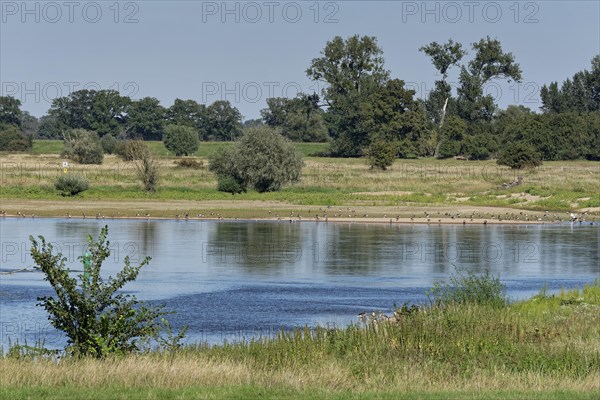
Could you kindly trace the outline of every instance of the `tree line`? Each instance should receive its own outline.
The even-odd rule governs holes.
[[[502,158],[517,151],[516,144],[541,160],[600,159],[600,54],[592,58],[590,70],[584,69],[560,84],[553,82],[543,86],[540,93],[542,106],[539,112],[515,104],[501,110],[492,96],[484,92],[485,85],[494,80],[522,81],[522,71],[513,54],[504,50],[498,40],[487,37],[471,44],[469,50],[451,39],[444,43],[433,42],[420,47],[419,52],[429,58],[439,77],[426,99],[418,99],[402,80],[394,77],[385,67],[383,52],[375,37],[354,35],[348,38],[336,37],[327,43],[319,56],[310,61],[306,73],[310,79],[324,83],[321,93],[301,93],[295,98],[268,98],[260,118],[242,123],[241,113],[226,100],[207,105],[191,100],[176,99],[170,107],[163,107],[155,97],[133,100],[113,90],[80,90],[54,100],[47,114],[38,120],[20,109],[20,100],[10,97],[0,97],[0,150],[19,151],[31,147],[31,138],[64,139],[65,133],[76,128],[94,132],[101,138],[111,136],[118,139],[161,140],[186,146],[187,141],[236,141],[248,127],[266,125],[292,141],[332,143],[324,155],[342,157],[369,157],[374,167],[386,168],[396,158],[426,157],[479,159]],[[458,74],[458,85],[454,90],[448,82],[448,75],[454,68]]]

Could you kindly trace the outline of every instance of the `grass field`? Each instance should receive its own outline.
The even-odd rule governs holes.
[[[551,297],[541,293],[530,300],[499,307],[474,304],[451,304],[407,310],[390,319],[381,319],[340,329],[327,328],[303,329],[256,341],[213,346],[189,345],[173,352],[160,352],[103,359],[80,359],[66,358],[59,361],[14,355],[0,358],[1,383],[0,398],[94,399],[219,398],[285,398],[448,399],[596,399],[600,394],[600,280],[582,289],[564,291]]]
[[[600,163],[584,161],[547,162],[537,169],[516,172],[490,161],[437,160],[431,159],[399,160],[387,171],[370,170],[364,159],[349,159],[312,157],[307,155],[326,149],[327,144],[296,144],[306,158],[301,181],[276,192],[260,194],[253,191],[234,196],[216,191],[216,179],[208,169],[207,155],[230,143],[202,143],[196,157],[202,164],[198,169],[182,168],[175,164],[176,158],[168,156],[161,142],[151,142],[151,149],[159,158],[161,173],[158,192],[151,194],[145,193],[137,179],[131,162],[125,162],[115,156],[106,156],[103,165],[79,165],[70,161],[69,173],[84,174],[90,180],[90,189],[74,198],[64,198],[52,187],[56,178],[63,173],[59,153],[62,145],[60,141],[35,141],[32,154],[0,154],[1,180],[0,199],[1,209],[9,213],[26,212],[38,215],[63,215],[73,210],[79,213],[129,216],[149,212],[154,216],[172,216],[178,213],[201,214],[209,213],[225,217],[262,218],[275,215],[288,216],[291,211],[309,218],[327,213],[329,218],[394,217],[425,219],[429,213],[432,221],[456,222],[450,217],[460,213],[456,218],[520,221],[567,219],[570,212],[585,213],[585,219],[598,219],[600,214]],[[513,181],[518,174],[523,177],[523,184],[506,190],[500,185]],[[102,207],[101,202],[124,205]]]

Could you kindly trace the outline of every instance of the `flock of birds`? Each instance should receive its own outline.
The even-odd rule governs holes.
[[[492,222],[499,221],[551,222],[557,223],[566,222],[577,222],[581,224],[587,221],[590,215],[586,212],[575,213],[569,212],[564,214],[550,213],[546,211],[542,214],[530,214],[524,211],[493,214],[479,213],[480,212],[462,213],[458,212],[454,213],[446,212],[442,214],[439,210],[434,214],[426,211],[421,214],[412,214],[410,221],[433,223],[452,222],[465,224],[474,222],[487,224],[488,220]],[[300,212],[290,211],[289,216],[268,210],[266,218],[294,222],[302,221],[303,219],[328,222],[330,217],[342,220],[346,218],[353,219],[366,218],[389,219],[389,223],[399,222],[401,218],[406,218],[399,215],[391,216],[387,214],[371,217],[366,213],[361,215],[349,207],[342,209],[332,210],[331,205],[325,208],[321,207],[313,214],[309,208],[307,215],[309,216],[304,218]],[[205,214],[200,213],[193,215],[187,212],[175,214],[172,218],[164,215],[157,218],[166,219],[186,220],[195,219],[231,219],[238,220],[238,217],[232,218],[225,217],[219,213],[212,212]],[[122,215],[118,212],[109,216],[99,213],[89,216],[84,213],[77,215],[65,214],[66,219],[77,218],[88,218],[103,219],[120,218],[151,219],[150,213],[141,214],[136,212],[135,217]],[[18,211],[16,217],[28,217],[35,218],[35,214],[26,215]],[[0,210],[0,217],[9,216],[5,211]]]

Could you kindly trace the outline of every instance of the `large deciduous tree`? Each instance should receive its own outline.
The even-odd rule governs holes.
[[[54,99],[48,114],[52,116],[66,129],[83,129],[96,132],[101,137],[107,134],[117,135],[124,129],[126,117],[127,107],[131,100],[127,97],[121,96],[118,91],[112,90],[80,90],[73,92],[67,96]]]
[[[319,106],[319,98],[318,94],[309,95],[301,94],[292,99],[284,98],[271,98],[267,99],[267,108],[260,111],[266,125],[276,128],[280,128],[282,135],[293,141],[304,142],[325,142],[328,138],[327,130],[324,118],[324,112]]]
[[[20,108],[21,104],[20,100],[10,96],[0,96],[0,126],[4,126],[13,125],[20,128],[22,124],[22,112]]]
[[[327,121],[329,125],[330,133],[334,140],[332,151],[339,156],[362,156],[364,148],[364,144],[368,144],[368,133],[361,130],[360,125],[360,113],[361,103],[369,97],[371,93],[381,88],[389,78],[389,73],[384,67],[383,53],[375,37],[354,35],[345,40],[339,36],[328,42],[321,53],[321,57],[313,59],[306,72],[310,79],[326,83],[322,91],[323,98],[328,106]]]
[[[483,94],[484,85],[493,79],[503,79],[519,81],[523,78],[519,64],[515,62],[513,54],[504,52],[500,42],[496,39],[491,39],[489,36],[471,45],[475,55],[473,59],[468,63],[468,68],[462,65],[459,81],[457,104],[458,115],[466,121],[471,122],[491,119],[495,110],[494,100],[492,96]]]
[[[430,57],[434,66],[441,76],[441,78],[435,82],[435,89],[431,91],[428,97],[427,108],[428,113],[432,120],[441,127],[443,125],[448,104],[452,97],[451,88],[447,81],[449,70],[452,66],[456,66],[467,53],[462,48],[462,44],[456,43],[450,38],[447,43],[439,44],[434,41],[427,45],[420,48],[419,51],[423,52]]]
[[[447,144],[455,142],[456,135],[452,138],[446,136],[443,127],[445,118],[448,113],[457,116],[466,123],[480,124],[491,121],[496,108],[493,97],[489,95],[484,95],[484,87],[490,80],[499,78],[520,81],[521,77],[521,72],[519,64],[515,63],[513,54],[504,52],[499,41],[488,36],[471,45],[475,57],[466,65],[458,64],[466,54],[462,49],[462,45],[451,40],[442,45],[433,42],[419,49],[431,57],[434,66],[442,76],[441,80],[436,81],[435,88],[429,95],[426,106],[430,119],[438,124],[438,130],[435,148],[435,157],[442,157],[454,153],[457,149],[455,144],[448,148]],[[457,91],[457,97],[453,99],[451,87],[446,81],[450,67],[460,65],[459,84]],[[488,137],[469,138],[471,150],[485,143],[491,143]],[[440,148],[446,142],[446,148],[443,155]],[[479,151],[475,152],[478,159],[484,152]]]
[[[195,100],[188,99],[188,100],[175,99],[174,104],[167,110],[166,117],[169,124],[190,126],[199,132],[206,114],[206,107],[202,104],[197,103]]]
[[[139,100],[131,102],[127,109],[127,117],[126,121],[127,131],[127,135],[129,138],[149,140],[161,140],[163,133],[165,123],[166,109],[161,106],[158,99],[151,97],[146,97]]]
[[[202,128],[203,140],[212,141],[232,141],[237,139],[242,133],[242,116],[238,109],[232,106],[230,102],[219,100],[206,107],[205,117],[203,121]]]

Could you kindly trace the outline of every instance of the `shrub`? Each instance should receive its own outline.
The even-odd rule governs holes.
[[[243,190],[249,185],[259,192],[266,192],[278,190],[287,183],[299,180],[303,163],[301,155],[297,153],[295,147],[276,130],[268,127],[257,127],[248,129],[237,143],[233,146],[222,149],[211,156],[209,167],[220,179],[229,176],[235,180]]]
[[[147,192],[155,192],[158,183],[159,177],[159,172],[158,163],[148,153],[140,160],[136,160],[134,164],[136,169],[136,174],[142,183],[144,188]]]
[[[522,142],[517,142],[509,144],[501,150],[497,162],[500,165],[506,165],[513,169],[531,168],[539,166],[542,164],[541,157],[538,151],[530,144]]]
[[[374,139],[371,143],[367,151],[367,154],[369,159],[369,163],[372,169],[377,168],[382,170],[386,170],[389,166],[393,165],[397,152],[397,144],[393,142],[386,141],[382,139]]]
[[[104,151],[96,133],[80,129],[74,129],[65,134],[64,148],[63,149],[61,156],[69,158],[82,164],[102,164]]]
[[[73,196],[85,191],[89,188],[89,183],[87,179],[80,175],[66,174],[58,177],[55,183],[55,188],[60,191],[63,196]]]
[[[470,272],[466,276],[459,273],[452,274],[448,283],[436,282],[432,288],[427,293],[428,298],[433,305],[444,306],[454,304],[476,304],[500,308],[506,306],[508,302],[505,285],[500,282],[499,278],[491,276],[487,270],[484,275],[476,275]]]
[[[150,152],[149,148],[145,142],[141,140],[126,140],[118,143],[114,152],[121,157],[124,161],[128,161],[141,160],[145,157],[149,156]]]
[[[191,158],[184,158],[174,161],[174,162],[178,167],[183,168],[198,169],[202,169],[204,166],[204,162],[201,160],[199,161],[195,159]]]
[[[11,125],[6,126],[0,126],[0,151],[23,152],[31,150],[32,146],[32,138],[26,135],[19,131],[18,127]]]
[[[150,258],[146,257],[139,266],[131,266],[129,257],[125,257],[125,266],[114,278],[110,276],[106,281],[101,274],[102,263],[110,256],[110,243],[106,240],[109,228],[105,225],[102,229],[97,242],[88,235],[88,251],[78,259],[83,263],[83,273],[74,278],[65,264],[67,259],[60,252],[56,253],[43,236],[38,236],[40,243],[31,236],[31,256],[36,265],[36,269],[42,272],[56,293],[57,297],[38,297],[39,304],[48,312],[51,325],[67,334],[68,344],[65,350],[71,355],[103,357],[111,353],[123,354],[139,351],[142,345],[153,338],[157,338],[161,329],[158,319],[167,313],[161,307],[149,306],[139,301],[133,296],[119,292],[125,284],[136,279],[141,269],[150,262]]]
[[[111,154],[115,153],[118,142],[118,140],[112,135],[108,134],[103,137],[102,137],[100,141],[102,147],[105,154]]]
[[[166,148],[177,156],[185,155],[186,156],[193,154],[199,149],[199,139],[197,131],[192,127],[181,125],[168,125],[165,129],[163,137],[163,141]]]
[[[231,193],[232,195],[244,192],[247,190],[232,176],[222,176],[218,178],[218,184],[217,191]]]

